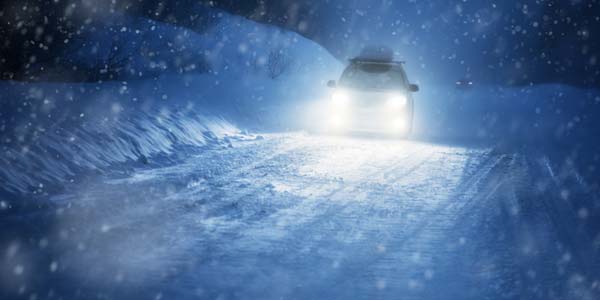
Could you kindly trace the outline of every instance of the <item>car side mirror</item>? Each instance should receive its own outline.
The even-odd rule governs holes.
[[[412,92],[418,92],[420,89],[418,85],[414,84],[410,84],[409,87],[409,91]]]
[[[337,84],[335,80],[330,80],[327,82],[327,86],[330,88],[336,88]]]

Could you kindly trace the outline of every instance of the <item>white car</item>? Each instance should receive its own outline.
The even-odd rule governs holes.
[[[411,93],[419,91],[419,86],[409,82],[403,67],[403,62],[367,59],[356,58],[351,60],[337,83],[333,80],[328,82],[328,86],[334,90],[331,95],[328,127],[329,131],[340,133],[345,132],[373,132],[405,137],[412,132],[414,109],[414,101]]]

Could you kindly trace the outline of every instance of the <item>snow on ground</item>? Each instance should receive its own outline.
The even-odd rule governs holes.
[[[600,136],[600,122],[596,116],[600,114],[600,89],[581,89],[564,85],[552,84],[521,87],[507,87],[479,85],[475,82],[472,88],[458,88],[449,84],[422,84],[420,92],[416,94],[415,115],[415,137],[437,140],[476,140],[518,150],[526,149],[530,152],[536,152],[540,156],[550,156],[557,169],[575,169],[582,179],[595,189],[600,189],[600,148],[592,137]]]
[[[555,142],[578,142],[585,143],[585,138],[600,133],[595,116],[600,112],[600,91],[555,84],[508,87],[481,85],[460,89],[451,84],[445,86],[438,84],[428,85],[424,84],[417,95],[416,109],[416,129],[419,136],[490,139],[506,139],[521,143],[533,140],[539,143],[546,141]]]
[[[130,70],[149,72],[156,68],[166,71],[154,79],[142,78],[96,83],[0,83],[2,155],[0,159],[2,229],[0,233],[0,298],[133,299],[270,299],[293,298],[362,299],[382,298],[425,299],[598,299],[600,229],[594,222],[600,215],[589,171],[599,162],[596,149],[587,149],[584,138],[598,136],[595,117],[600,100],[596,92],[555,85],[511,88],[477,86],[465,90],[423,83],[416,97],[416,138],[405,141],[296,134],[251,135],[246,132],[296,130],[311,121],[309,108],[328,99],[325,81],[339,76],[342,65],[318,46],[297,35],[216,11],[216,23],[196,32],[137,18],[106,22],[119,30],[109,31],[136,48],[142,39],[151,39],[146,53],[133,62]],[[210,65],[206,72],[179,72],[160,62],[174,53],[154,53],[166,44],[183,57],[182,68],[196,60]],[[156,36],[138,36],[137,28],[155,25]],[[84,54],[95,46],[85,41],[72,41]],[[17,214],[15,209],[25,204],[46,208]],[[96,42],[102,29],[97,28],[86,38]],[[567,143],[571,153],[555,155]]]
[[[202,147],[227,146],[230,138],[241,138],[240,134],[247,129],[284,127],[282,120],[293,123],[294,103],[323,96],[326,74],[339,72],[339,63],[321,47],[295,34],[216,11],[215,24],[200,33],[152,21],[122,16],[100,24],[91,24],[80,40],[72,41],[72,52],[64,54],[72,60],[106,61],[116,47],[127,53],[145,52],[133,57],[127,66],[134,76],[126,80],[91,83],[28,83],[0,82],[2,152],[0,174],[3,184],[0,192],[5,206],[21,206],[18,195],[48,195],[68,185],[81,183],[82,176],[93,172],[124,171],[147,164],[155,166],[167,163],[175,157],[183,157]],[[169,55],[211,64],[209,72],[168,72],[158,67]],[[137,73],[154,72],[156,67],[164,73],[155,79],[135,78]],[[152,35],[140,34],[140,29],[152,27]],[[97,72],[106,71],[99,66]]]
[[[216,299],[274,299],[289,298],[364,299],[401,297],[405,299],[596,299],[599,295],[597,250],[589,231],[579,230],[595,210],[584,215],[570,207],[559,191],[567,189],[586,197],[581,186],[557,177],[544,159],[520,152],[505,152],[486,146],[435,144],[420,142],[288,134],[277,134],[244,141],[233,141],[230,149],[208,149],[175,165],[139,170],[127,176],[102,176],[84,185],[73,186],[52,200],[65,204],[60,208],[33,215],[5,218],[3,226],[21,224],[22,233],[8,242],[6,256],[2,261],[2,290],[10,294],[44,298],[49,294],[71,299]]]
[[[4,182],[1,193],[14,206],[14,194],[51,194],[67,183],[78,183],[78,177],[91,171],[103,172],[118,165],[122,171],[149,162],[161,164],[178,154],[183,156],[192,149],[209,145],[228,146],[226,140],[248,130],[257,131],[301,130],[322,123],[315,115],[323,116],[323,103],[328,100],[327,80],[339,77],[343,65],[316,44],[292,33],[213,10],[214,22],[194,31],[146,19],[115,15],[105,22],[89,24],[79,39],[72,40],[65,56],[78,63],[106,61],[116,47],[122,53],[139,53],[128,62],[129,77],[122,81],[94,83],[0,83],[2,151],[0,177]],[[552,151],[565,145],[573,145],[574,153],[560,154],[575,163],[590,182],[598,171],[586,169],[598,163],[597,149],[590,149],[585,139],[600,134],[595,117],[600,107],[599,92],[554,85],[509,88],[482,86],[460,91],[452,85],[423,84],[416,96],[415,136],[419,138],[481,139],[497,143],[501,141],[517,146],[545,144]],[[154,79],[137,74],[162,73]],[[177,56],[176,65],[166,63]],[[199,67],[206,63],[206,70]]]

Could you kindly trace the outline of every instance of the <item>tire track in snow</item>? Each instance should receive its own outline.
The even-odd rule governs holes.
[[[310,197],[302,201],[300,205],[280,211],[261,223],[259,227],[253,227],[243,233],[235,248],[241,248],[255,253],[278,251],[296,252],[307,247],[322,247],[323,241],[312,242],[313,235],[328,235],[327,227],[334,217],[339,219],[338,215],[343,206],[347,207],[357,203],[354,199],[357,190],[365,189],[365,183],[358,180],[351,184],[346,184],[339,189],[335,190],[328,194],[314,197]],[[414,170],[410,172],[395,173],[408,175],[426,164],[423,162],[431,159],[431,151],[441,151],[435,148],[424,149],[414,151],[420,154],[420,160],[412,160],[412,164],[402,169]],[[376,170],[374,173],[389,172],[400,164],[406,164],[406,160],[401,159],[386,168]],[[484,173],[480,170],[469,178],[468,186],[476,185],[477,180],[482,178]],[[352,259],[368,259],[374,257],[370,255],[362,257],[352,257]],[[371,178],[373,174],[363,174],[362,178]],[[366,262],[363,268],[357,270],[366,269],[370,264]],[[342,222],[352,222],[352,220],[342,220]],[[352,227],[352,223],[344,223],[348,225]],[[285,255],[286,259],[290,259],[289,255]],[[368,218],[363,212],[362,216]]]
[[[144,170],[139,170],[130,177],[126,178],[107,180],[108,184],[138,183],[155,179],[163,180],[171,176],[176,175],[186,174],[190,171],[198,172],[202,175],[212,176],[225,182],[237,177],[259,165],[276,157],[283,155],[303,146],[302,144],[296,143],[281,142],[290,139],[289,135],[267,135],[263,140],[251,141],[244,141],[240,143],[241,147],[227,149],[209,150],[204,153],[195,156],[180,164],[156,169]],[[203,166],[198,166],[198,162],[208,162],[218,162],[218,165],[209,165],[218,171],[223,168],[224,163],[231,168],[215,175],[211,173],[215,170],[203,169],[197,170]],[[241,158],[243,162],[227,159],[230,158]],[[246,163],[243,159],[250,160],[250,163]],[[182,178],[175,178],[176,181]],[[285,146],[280,148],[281,145]],[[273,150],[273,152],[267,152]]]
[[[268,231],[276,229],[283,230],[284,227],[293,226],[285,231],[292,231],[296,230],[298,226],[305,226],[311,220],[319,221],[319,216],[328,213],[332,207],[330,202],[332,198],[342,195],[352,196],[365,182],[369,182],[374,179],[375,175],[392,170],[405,162],[405,159],[430,148],[424,144],[420,144],[417,148],[410,151],[407,155],[396,158],[396,161],[391,163],[387,161],[384,162],[385,167],[381,168],[377,168],[373,171],[368,173],[361,173],[360,179],[355,180],[349,183],[345,182],[337,183],[341,186],[334,187],[328,182],[323,183],[322,179],[317,179],[309,178],[308,182],[315,191],[315,194],[301,199],[297,204],[289,208],[282,209],[262,220],[261,224],[256,228],[249,228],[244,231],[244,236],[261,236],[256,231],[264,231],[266,227]],[[363,166],[373,164],[372,160],[366,160]],[[264,225],[265,222],[271,223],[272,226]],[[277,239],[283,238],[283,235],[278,235]],[[332,147],[332,145],[324,145],[328,147]],[[325,205],[324,209],[320,208]],[[336,204],[340,204],[339,200]]]
[[[88,254],[64,253],[66,259],[77,261],[103,261],[106,266],[114,265],[125,256],[130,256],[134,250],[155,240],[156,246],[147,248],[145,253],[136,253],[139,257],[138,262],[132,259],[127,260],[130,264],[123,268],[130,268],[134,273],[156,265],[164,264],[171,267],[181,265],[176,258],[190,250],[194,244],[200,253],[205,248],[195,235],[206,235],[222,222],[230,227],[239,223],[212,218],[204,223],[198,223],[196,210],[190,210],[183,199],[197,197],[202,191],[196,191],[187,195],[182,193],[190,188],[169,191],[168,185],[172,182],[195,176],[196,170],[192,162],[159,170],[152,176],[145,177],[141,180],[127,181],[98,182],[75,191],[71,191],[71,196],[67,196],[76,206],[68,208],[63,215],[60,227],[75,228],[69,241],[90,246],[95,245],[98,250]],[[274,150],[248,166],[225,173],[227,177],[219,179],[229,184],[237,174],[278,156],[284,156],[291,151],[302,146],[302,143],[286,144],[277,140],[274,147],[261,141],[254,145],[250,145],[251,150],[258,147],[261,154],[267,151]],[[234,156],[247,154],[247,149],[232,149]],[[113,254],[105,257],[100,251]],[[119,251],[114,247],[123,247],[123,251]],[[69,247],[75,248],[80,247],[76,244]],[[167,186],[167,191],[159,188]],[[133,239],[137,241],[136,245],[132,244]],[[290,139],[286,135],[282,139]]]
[[[243,169],[232,172],[228,172],[226,178],[217,177],[214,182],[222,182],[226,183],[217,189],[213,186],[209,186],[208,194],[204,191],[192,187],[167,196],[159,201],[165,203],[164,207],[157,210],[144,208],[145,204],[133,205],[128,206],[130,213],[126,211],[112,210],[114,213],[109,214],[108,218],[103,220],[106,223],[111,224],[111,228],[135,228],[137,224],[149,218],[155,219],[158,215],[179,215],[176,224],[195,224],[191,230],[197,230],[202,228],[202,224],[213,224],[207,227],[214,229],[215,222],[220,224],[216,231],[212,231],[211,236],[217,236],[223,232],[244,231],[249,220],[243,218],[239,220],[228,220],[220,218],[230,213],[231,204],[246,198],[257,199],[256,195],[265,194],[264,186],[260,184],[246,188],[240,191],[235,189],[238,182],[236,176],[245,177],[240,175],[248,170],[249,178],[257,179],[257,174],[253,174],[253,170],[267,163],[277,162],[270,169],[277,173],[288,164],[298,163],[289,159],[294,151],[308,146],[308,150],[301,150],[306,153],[300,157],[308,156],[314,147],[323,147],[313,143],[308,145],[303,141],[303,137],[290,139],[284,138],[268,148],[274,147],[279,148],[281,143],[291,145],[284,145],[283,150],[273,152]],[[181,206],[181,199],[197,199],[200,194],[203,199],[218,199],[218,202],[211,203],[203,202],[200,206],[209,206],[211,211],[223,211],[216,215],[194,215],[195,209],[190,211]],[[306,180],[302,185],[318,185],[322,188],[329,187],[329,183],[322,183],[319,179],[316,184],[314,179],[299,177]],[[388,167],[392,168],[402,162],[401,160]],[[420,152],[420,148],[414,149],[414,153]],[[370,178],[369,174],[365,174],[365,179]],[[192,171],[184,169],[186,173]],[[281,176],[288,176],[284,172]],[[260,142],[256,147],[261,147]],[[178,169],[177,172],[185,172]],[[234,191],[232,195],[227,193]],[[151,205],[157,206],[157,202]],[[172,222],[167,222],[166,225]]]
[[[425,238],[425,243],[435,243],[441,241],[446,241],[447,237],[443,235],[446,230],[450,232],[456,220],[460,219],[460,212],[468,208],[477,196],[479,186],[506,157],[492,157],[488,151],[484,159],[477,167],[477,171],[461,182],[452,195],[443,203],[431,210],[432,214],[428,214],[422,218],[422,221],[414,223],[387,224],[386,231],[401,229],[394,235],[377,241],[377,245],[385,245],[385,253],[375,254],[362,257],[358,260],[354,260],[340,273],[355,273],[362,274],[364,278],[358,282],[370,282],[371,277],[377,275],[365,270],[387,270],[392,275],[396,276],[395,280],[399,280],[398,276],[403,279],[404,283],[396,286],[402,286],[407,287],[415,270],[410,269],[416,264],[412,263],[405,265],[398,265],[398,262],[406,261],[414,253],[410,251],[411,247],[426,246],[416,241]],[[349,278],[336,283],[338,288],[344,285],[353,286],[355,278]],[[497,191],[498,186],[488,192],[484,197],[489,197]],[[432,229],[432,224],[441,225],[442,232]],[[389,259],[386,255],[392,255],[393,259]],[[400,255],[399,258],[393,255]]]
[[[282,216],[292,218],[295,226],[291,229],[295,231],[297,226],[301,226],[303,222],[298,223],[299,220],[293,217],[293,214],[299,212],[308,219],[319,215],[306,216],[306,212],[319,213],[318,209],[314,209],[320,204],[317,200],[323,200],[322,196],[316,196],[301,199],[295,206],[288,208],[284,208],[267,217],[259,222],[251,222],[247,219],[221,222],[220,226],[208,236],[205,235],[197,240],[197,243],[204,244],[213,244],[217,249],[223,247],[229,249],[225,252],[231,251],[231,248],[260,253],[261,242],[265,242],[265,237],[268,244],[275,238],[275,240],[283,239],[283,236],[263,235],[255,233],[266,230],[271,232],[277,228],[282,228],[281,224]],[[363,183],[363,180],[368,180],[372,178],[372,174],[368,173],[362,175],[360,180],[356,180],[350,184],[345,183],[342,187],[329,191],[330,196],[342,191],[351,189]],[[411,152],[407,153],[395,162],[390,164],[386,161],[387,168],[382,170],[393,169],[404,162],[403,158],[410,157],[416,153],[420,153],[428,146],[420,145],[415,149],[411,149]],[[308,178],[302,176],[298,178],[307,180],[300,185],[319,185],[319,189],[328,189],[330,185],[322,183],[322,179]],[[250,197],[256,191],[261,191],[260,186],[243,194],[235,194],[234,198],[226,195],[222,196],[223,201],[231,202],[232,199],[239,199],[245,197]],[[228,233],[235,233],[236,238],[223,245],[219,242],[223,235],[228,235]],[[317,143],[310,146],[320,150],[329,148],[333,145],[319,145],[318,140]],[[200,227],[205,222],[213,222],[216,218],[200,221]],[[309,149],[304,155],[310,155],[316,149]],[[194,218],[193,214],[188,214],[183,218],[188,217]],[[372,160],[366,160],[365,164],[372,164]],[[190,272],[196,267],[191,265],[189,268]],[[377,168],[375,172],[380,172],[382,169]],[[294,183],[298,183],[297,178],[294,178]],[[297,163],[292,160],[286,163]]]
[[[573,257],[576,266],[575,269],[582,273],[586,280],[594,281],[600,270],[599,258],[594,249],[593,240],[586,231],[579,226],[577,214],[576,210],[568,196],[568,188],[556,174],[548,157],[545,156],[540,159],[530,158],[526,161],[530,170],[534,172],[535,178],[548,178],[551,183],[542,193],[540,199],[544,210],[543,213],[546,214],[552,227],[557,236],[561,246],[567,249],[566,257]]]
[[[292,174],[287,174],[284,172],[280,173],[283,165],[288,164],[299,164],[299,162],[290,159],[286,162],[279,162],[270,168],[274,173],[279,173],[277,177],[282,177],[277,179],[281,183],[291,186],[311,187],[312,189],[322,191],[331,186],[331,178],[323,180],[313,177],[300,175],[290,176]],[[237,202],[245,198],[252,198],[253,195],[264,193],[265,188],[261,183],[251,188],[248,188],[236,193],[233,197],[227,197],[223,198],[228,202]],[[377,169],[373,172],[364,174],[362,179],[353,184],[347,184],[343,181],[341,187],[335,188],[323,196],[313,196],[316,197],[330,197],[344,190],[356,187],[371,179],[373,176],[382,170]],[[385,169],[390,169],[397,168],[404,160],[399,159]],[[303,151],[301,158],[306,160],[308,156],[312,155],[310,148]],[[414,149],[401,158],[408,157],[419,152],[421,148]],[[287,151],[285,154],[280,156],[284,158],[290,158],[291,151]],[[272,160],[266,160],[262,163],[272,162]],[[261,176],[254,175],[250,178],[256,178]],[[257,164],[254,168],[258,168],[262,164]],[[333,183],[340,183],[334,180]],[[291,141],[295,143],[299,141]],[[271,180],[269,184],[273,183]],[[315,145],[310,146],[315,147]]]
[[[440,212],[414,225],[408,232],[402,235],[408,238],[404,242],[408,241],[413,237],[417,237],[422,232],[429,228],[434,223],[442,223],[442,218],[449,218],[452,220],[447,220],[447,224],[453,224],[456,219],[460,217],[460,212],[468,209],[479,196],[479,188],[482,182],[486,180],[492,171],[499,167],[502,161],[508,159],[505,155],[494,157],[488,154],[487,156],[477,169],[476,173],[470,176],[458,186],[454,192],[448,198],[445,202],[435,207],[432,211]],[[484,201],[489,199],[496,191],[499,186],[496,186],[485,193],[482,197]]]
[[[115,194],[111,199],[115,200],[124,198],[116,195],[123,194],[127,197],[135,196],[127,192],[132,184],[143,185],[139,189],[146,185],[152,186],[156,184],[155,180],[161,180],[160,185],[169,184],[169,181],[188,186],[180,188],[176,187],[174,192],[170,192],[160,197],[156,195],[143,201],[128,201],[125,206],[108,203],[94,203],[95,215],[100,211],[104,212],[103,223],[110,224],[112,228],[133,228],[138,223],[161,214],[173,215],[186,213],[181,201],[187,199],[184,204],[188,206],[199,200],[211,198],[202,189],[203,185],[196,186],[194,178],[202,177],[202,171],[198,172],[195,168],[199,161],[210,159],[200,155],[183,164],[163,168],[156,170],[141,171],[141,177],[134,176],[129,178],[105,181],[113,186],[111,191],[106,191],[105,185],[92,186],[90,190],[86,190],[83,198],[81,194],[75,193],[69,198],[78,200],[72,202],[77,205],[87,205],[85,199],[97,200],[98,196],[106,193]],[[234,185],[238,183],[235,179],[257,166],[281,156],[285,157],[291,152],[305,146],[301,143],[285,143],[289,136],[275,136],[250,146],[251,150],[258,147],[261,154],[266,150],[276,149],[272,152],[268,152],[259,159],[240,168],[232,168],[221,174],[213,180],[208,180],[212,191],[218,185],[223,183],[217,191],[229,188],[234,189]],[[235,147],[232,151],[234,157],[245,154],[248,146],[241,149]],[[230,205],[231,201],[223,203],[223,207]],[[151,209],[147,206],[157,207],[162,206],[158,209]],[[265,147],[264,143],[270,143],[274,141],[274,145],[269,144]],[[202,199],[198,199],[199,195],[203,195]],[[220,154],[218,151],[210,154]],[[153,200],[150,204],[148,200]]]
[[[543,233],[539,231],[540,227],[545,227],[545,218],[540,218],[540,203],[530,196],[528,183],[531,179],[525,157],[520,154],[513,154],[509,165],[507,174],[497,182],[503,188],[488,208],[488,215],[492,214],[491,224],[485,224],[485,220],[479,220],[477,224],[480,228],[487,225],[492,228],[487,230],[501,236],[501,240],[488,233],[486,240],[487,244],[479,247],[493,247],[495,255],[493,258],[496,265],[502,266],[502,272],[495,273],[494,279],[503,291],[511,291],[510,296],[532,299],[544,298],[532,286],[537,282],[543,281],[547,286],[545,293],[559,295],[563,281],[556,278],[556,256],[552,254],[552,250],[536,244],[531,245],[531,231],[534,232],[536,240],[545,238]]]
[[[327,203],[325,209],[321,211],[320,215],[325,216],[333,216],[350,207],[357,206],[362,200],[356,200],[357,195],[364,191],[365,193],[362,197],[368,199],[365,201],[376,201],[371,190],[374,183],[368,180],[358,181],[353,184],[347,185],[324,196],[319,197],[314,200],[323,200],[327,202],[334,199],[335,203]],[[389,174],[401,174],[394,176],[392,180],[398,180],[407,177],[423,166],[435,156],[437,152],[432,147],[427,147],[421,150],[417,150],[402,158],[388,167],[381,170],[377,170],[366,176],[369,178],[381,173],[386,181],[390,181]],[[321,223],[330,221],[327,217],[319,218],[315,216],[313,221],[310,225],[314,227]],[[409,165],[406,164],[406,160],[413,157],[418,153],[420,158],[415,160]],[[316,203],[322,206],[321,202]],[[363,211],[358,213],[366,213]]]
[[[434,150],[430,145],[418,144],[418,147],[410,148],[410,152],[402,152],[391,161],[387,159],[374,159],[370,153],[379,149],[373,149],[363,154],[368,158],[360,166],[356,166],[357,172],[368,167],[374,167],[372,172],[364,173],[360,172],[360,177],[350,181],[341,182],[341,186],[323,184],[321,176],[309,176],[308,181],[300,184],[302,186],[309,184],[316,187],[320,192],[314,195],[302,198],[292,207],[279,210],[257,222],[248,222],[248,220],[239,220],[225,223],[209,236],[198,239],[197,243],[204,244],[214,244],[211,253],[226,253],[237,256],[233,253],[269,253],[286,249],[293,252],[306,246],[301,244],[302,240],[302,231],[308,231],[319,235],[317,226],[328,218],[324,214],[333,213],[329,210],[336,205],[345,202],[338,198],[332,207],[330,199],[336,195],[354,196],[356,190],[362,189],[365,182],[375,182],[379,180],[375,175],[396,168],[400,165],[406,164],[407,158],[411,158],[417,153],[422,160],[414,160],[414,164],[405,167],[411,168],[428,158],[427,154]],[[249,271],[244,268],[241,261],[239,266],[235,257],[230,257],[227,264],[235,274],[244,274]],[[338,145],[332,144],[318,145],[318,143],[304,155],[310,155],[313,151],[325,151]],[[201,275],[195,275],[195,268],[206,268],[205,263],[210,260],[211,254],[205,253],[208,257],[198,266],[190,266],[187,271],[195,278]],[[220,242],[227,233],[235,233],[235,238],[224,243]],[[298,183],[297,178],[293,178],[294,183]],[[226,195],[222,199],[229,199]]]
[[[250,165],[246,166],[242,169],[227,173],[225,177],[217,177],[210,181],[208,194],[202,192],[202,199],[209,199],[218,198],[218,203],[201,203],[211,206],[213,210],[222,210],[223,215],[232,213],[225,208],[233,206],[266,205],[266,203],[254,203],[259,198],[267,196],[272,192],[274,178],[293,184],[327,186],[329,182],[317,182],[310,178],[289,173],[289,166],[301,164],[302,160],[306,160],[318,143],[305,137],[292,136],[287,138],[281,139],[273,147],[286,149],[266,156]],[[173,199],[184,198],[192,198],[197,197],[200,191],[196,189],[189,189],[180,193],[173,195]]]

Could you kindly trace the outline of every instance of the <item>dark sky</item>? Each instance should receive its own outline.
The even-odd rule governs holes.
[[[478,81],[502,84],[532,84],[548,82],[562,82],[580,86],[599,86],[600,68],[597,61],[600,50],[598,31],[600,27],[600,0],[547,1],[541,0],[507,1],[425,1],[411,0],[399,1],[297,0],[252,0],[248,1],[218,0],[204,2],[252,19],[293,30],[321,44],[341,60],[354,56],[366,45],[385,45],[393,48],[399,58],[408,61],[410,68],[433,80],[452,80],[465,77]],[[113,4],[89,0],[56,2],[52,1],[29,0],[3,2],[1,32],[7,37],[2,45],[2,74],[5,79],[9,73],[16,73],[26,65],[33,53],[36,59],[57,63],[53,56],[61,46],[55,41],[77,33],[78,26],[85,19],[76,14],[66,15],[70,5],[77,4],[77,8],[86,7],[89,14],[99,19],[106,13],[119,12],[155,19],[185,27],[193,27],[208,20],[198,11],[189,9],[201,1],[182,0],[174,1],[117,1]],[[40,53],[40,47],[49,49]]]
[[[371,44],[384,44],[394,48],[401,58],[419,66],[423,71],[437,74],[446,73],[451,76],[464,76],[479,80],[513,84],[524,84],[544,82],[566,82],[577,85],[598,86],[600,74],[597,61],[600,50],[600,38],[597,31],[600,26],[600,2],[595,0],[585,1],[493,1],[489,0],[471,1],[317,1],[306,0],[302,1],[284,1],[278,5],[265,4],[264,6],[278,8],[279,12],[268,10],[267,14],[257,16],[256,12],[246,14],[260,20],[280,24],[298,31],[322,44],[339,58],[347,58],[359,52],[361,47]]]

